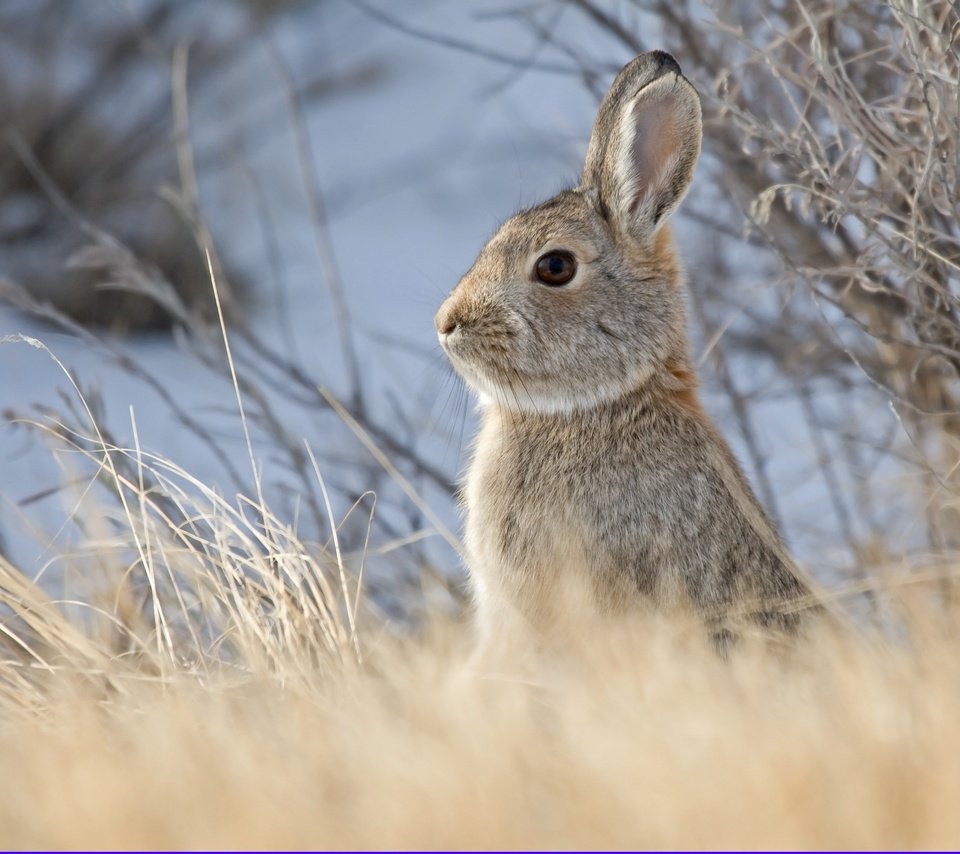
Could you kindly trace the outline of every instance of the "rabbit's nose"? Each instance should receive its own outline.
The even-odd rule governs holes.
[[[435,325],[439,336],[442,339],[451,334],[457,329],[458,321],[455,309],[448,300],[440,308],[435,318]]]

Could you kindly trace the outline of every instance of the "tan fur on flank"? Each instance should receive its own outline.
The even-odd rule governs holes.
[[[670,55],[654,52],[638,56],[618,74],[599,110],[579,185],[509,219],[493,237],[436,315],[437,330],[454,367],[480,395],[484,415],[464,492],[468,560],[482,633],[489,641],[513,626],[556,632],[575,612],[620,613],[642,608],[693,610],[724,634],[732,615],[749,616],[762,625],[790,629],[798,622],[797,604],[809,594],[730,450],[698,402],[696,374],[688,354],[680,265],[664,222],[687,192],[699,154],[702,130],[699,97]],[[572,254],[577,271],[568,284],[553,287],[537,278],[537,259],[556,251]]]

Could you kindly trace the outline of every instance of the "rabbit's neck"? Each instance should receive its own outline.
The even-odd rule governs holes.
[[[585,429],[596,429],[599,423],[611,418],[618,419],[631,413],[636,414],[680,407],[706,424],[710,421],[699,401],[697,376],[688,359],[683,356],[666,360],[662,365],[628,390],[614,395],[598,394],[595,400],[561,401],[556,406],[518,407],[513,399],[485,396],[482,401],[485,422],[501,424],[505,429],[528,429],[539,426],[574,425],[582,422]]]

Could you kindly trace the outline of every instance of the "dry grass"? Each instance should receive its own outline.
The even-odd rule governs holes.
[[[27,709],[5,709],[0,737],[0,843],[3,847],[206,848],[288,847],[494,848],[507,847],[785,847],[950,848],[959,842],[960,659],[955,629],[920,609],[910,645],[849,637],[817,639],[786,661],[748,649],[726,663],[698,643],[699,634],[654,621],[593,631],[575,644],[576,653],[480,673],[465,667],[461,636],[441,631],[415,642],[380,642],[362,666],[324,666],[294,678],[239,667],[202,676],[181,670],[160,676],[137,673],[119,660],[96,675],[65,669],[46,681]]]

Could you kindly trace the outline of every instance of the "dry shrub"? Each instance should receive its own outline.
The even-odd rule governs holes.
[[[204,207],[194,167],[208,195],[229,184],[248,186],[253,197],[261,195],[264,176],[252,176],[245,152],[250,141],[233,127],[238,111],[264,96],[262,91],[230,92],[230,76],[251,66],[251,57],[264,52],[273,26],[289,15],[310,22],[316,11],[298,0],[201,4],[147,0],[125,3],[81,3],[68,6],[49,0],[14,0],[0,8],[0,220],[0,272],[82,324],[121,332],[167,328],[180,320],[153,294],[143,290],[129,265],[104,264],[88,255],[92,228],[114,236],[140,265],[151,269],[186,307],[210,320],[213,311],[204,255],[212,230],[223,234],[222,286],[229,280],[237,297],[249,296],[250,283],[264,278],[263,272],[233,260],[249,236],[235,237],[236,221]],[[293,84],[304,108],[334,93],[348,92],[375,83],[379,70],[370,66],[332,71],[322,62],[306,79]],[[204,104],[199,116],[187,116],[188,99]],[[260,127],[261,137],[276,132]],[[198,139],[197,151],[184,153]]]
[[[84,4],[69,8],[50,2],[7,4],[0,14],[0,47],[5,80],[0,87],[0,108],[4,115],[0,177],[0,246],[3,250],[2,273],[20,282],[41,301],[49,301],[83,323],[121,331],[166,326],[172,321],[160,303],[134,288],[126,289],[122,270],[89,263],[82,253],[90,238],[84,232],[84,219],[117,235],[143,262],[156,268],[189,306],[209,308],[209,290],[202,250],[197,246],[190,217],[157,194],[163,184],[176,184],[176,161],[171,143],[174,131],[168,55],[177,40],[187,38],[194,29],[193,14],[182,4],[146,2],[123,10],[112,4]],[[201,89],[230,58],[230,48],[208,37],[197,51],[197,81]]]
[[[956,303],[960,279],[960,224],[956,213],[960,188],[960,18],[954,3],[916,3],[849,3],[838,16],[835,4],[809,3],[792,6],[743,52],[744,64],[717,77],[712,137],[726,164],[737,168],[727,184],[749,207],[752,224],[783,257],[786,284],[804,288],[821,308],[820,317],[845,332],[832,340],[820,334],[814,340],[829,351],[819,355],[808,346],[792,359],[853,363],[900,401],[910,420],[955,430],[960,342]],[[730,38],[747,39],[744,29],[730,27]]]

